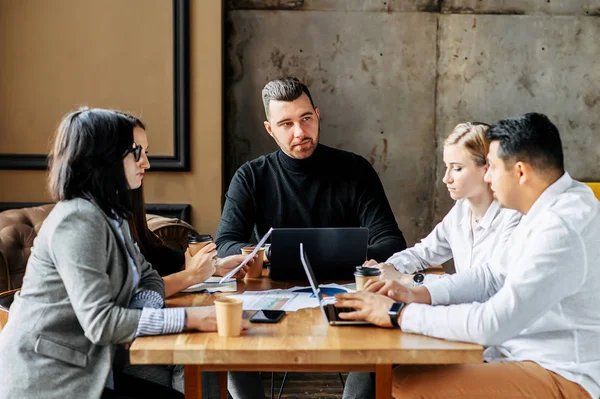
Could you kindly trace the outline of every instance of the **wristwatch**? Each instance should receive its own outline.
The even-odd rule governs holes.
[[[400,313],[406,304],[403,302],[397,302],[393,303],[388,311],[388,314],[390,318],[391,324],[396,328],[400,328],[400,326],[398,322],[398,317]]]
[[[425,275],[422,273],[416,273],[413,277],[413,287],[417,287],[422,286],[425,278]]]

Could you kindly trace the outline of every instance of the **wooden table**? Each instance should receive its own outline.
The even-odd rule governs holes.
[[[215,333],[187,332],[178,334],[136,338],[130,349],[130,359],[132,364],[185,364],[185,398],[201,399],[201,371],[220,371],[221,398],[226,398],[226,371],[283,371],[326,372],[361,371],[376,372],[376,398],[391,398],[392,364],[437,364],[482,363],[483,348],[478,345],[447,341],[373,326],[329,326],[319,308],[289,312],[278,324],[254,324],[239,337],[220,337]],[[227,294],[185,294],[167,300],[168,306],[203,306],[212,304],[215,297]],[[264,278],[238,282],[238,291],[256,291],[274,288],[287,288],[294,285],[274,282]]]

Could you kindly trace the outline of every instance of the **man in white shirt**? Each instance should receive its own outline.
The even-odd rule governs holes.
[[[338,306],[357,309],[341,317],[348,319],[363,319],[384,327],[398,326],[404,331],[453,340],[478,343],[487,347],[483,364],[398,367],[394,373],[394,398],[443,398],[450,397],[473,398],[599,398],[600,391],[600,267],[600,204],[588,187],[574,180],[564,171],[562,147],[558,130],[545,115],[531,113],[500,121],[489,129],[487,136],[492,141],[488,158],[490,165],[486,178],[501,206],[517,210],[525,215],[507,243],[507,249],[490,263],[431,283],[426,287],[406,288],[395,282],[385,281],[367,285],[368,292],[338,295]]]

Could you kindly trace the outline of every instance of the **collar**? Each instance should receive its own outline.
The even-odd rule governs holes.
[[[326,155],[326,147],[318,143],[316,149],[310,157],[305,159],[299,159],[291,158],[281,150],[277,150],[277,157],[282,166],[286,169],[292,172],[303,173],[309,173],[319,169],[321,166]]]
[[[564,174],[546,189],[538,198],[534,203],[527,214],[522,217],[522,222],[526,222],[535,218],[537,214],[541,213],[552,204],[555,198],[567,190],[572,184],[573,180],[566,171]]]
[[[501,209],[499,203],[495,200],[493,200],[483,217],[477,225],[482,228],[486,229],[490,227],[493,221]],[[463,201],[463,216],[460,222],[460,226],[467,226],[470,230],[471,216],[472,213],[469,204],[467,200],[460,200]]]
[[[484,216],[479,223],[479,226],[488,229],[486,228],[490,227],[493,221],[499,212],[500,211],[500,207],[499,203],[495,200],[494,199],[488,208]]]

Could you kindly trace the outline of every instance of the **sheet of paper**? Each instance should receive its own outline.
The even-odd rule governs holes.
[[[255,249],[245,258],[243,262],[224,276],[223,277],[220,282],[224,282],[226,280],[230,278],[234,275],[245,265],[255,256],[258,251],[264,244],[272,232],[274,228],[270,228],[255,247]]]
[[[182,291],[186,293],[190,292],[194,292],[207,291],[211,293],[214,292],[233,292],[237,291],[237,281],[234,279],[230,279],[220,283],[221,278],[213,276],[201,283],[193,285],[189,287]]]
[[[243,310],[258,310],[262,309],[281,310],[292,312],[302,309],[319,307],[319,303],[310,287],[294,287],[286,290],[280,289],[276,289],[265,291],[247,291],[242,294],[234,295],[230,297],[241,299],[243,302]],[[334,294],[342,292],[348,292],[347,288],[337,284],[326,284],[320,286],[325,297],[325,301],[329,303],[335,303]]]
[[[295,304],[297,297],[309,297],[309,295],[301,293],[302,294],[296,294],[287,292],[271,293],[255,292],[251,293],[245,292],[247,293],[230,296],[233,298],[241,299],[243,302],[243,310],[259,310],[263,309],[274,310],[295,311],[299,308]]]

